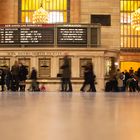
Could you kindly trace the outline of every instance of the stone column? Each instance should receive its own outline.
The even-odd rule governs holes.
[[[80,12],[81,4],[81,0],[70,0],[70,22],[73,23],[79,23],[80,21]]]
[[[12,67],[12,66],[15,62],[17,60],[16,56],[12,56],[10,59],[10,67]]]
[[[73,58],[72,56],[71,63],[72,61],[71,65],[72,77],[76,78],[79,77],[80,73],[79,75],[80,68],[79,65],[80,67],[79,62],[79,58],[75,56]]]
[[[51,58],[51,77],[55,78],[57,75],[58,72],[59,74],[59,58],[55,56]]]
[[[99,83],[100,89],[99,87],[100,91],[103,91],[104,89],[104,79],[105,71],[105,67],[104,63],[105,63],[104,57],[100,56],[102,57],[99,57],[100,65],[100,75],[99,80],[98,80],[100,84]]]
[[[104,63],[104,57],[102,56],[98,56],[100,57],[96,57],[95,60],[95,66],[94,70],[95,69],[96,78],[97,86],[96,84],[97,91],[103,91],[104,89],[104,70],[105,72]]]
[[[31,63],[30,68],[35,67],[37,70],[38,68],[38,60],[36,56],[32,56],[31,59]]]

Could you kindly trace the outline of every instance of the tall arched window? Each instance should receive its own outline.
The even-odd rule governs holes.
[[[121,10],[120,12],[121,16],[120,20],[121,24],[121,46],[124,50],[125,47],[126,49],[129,48],[140,48],[140,40],[139,42],[140,36],[140,32],[134,29],[131,23],[133,11],[134,13],[140,6],[140,0],[120,0],[120,10]]]
[[[18,19],[19,23],[32,23],[33,21],[33,13],[40,8],[41,4],[42,4],[43,9],[45,9],[48,13],[48,23],[68,23],[70,19],[70,0],[19,0],[19,11],[18,16],[19,14]]]

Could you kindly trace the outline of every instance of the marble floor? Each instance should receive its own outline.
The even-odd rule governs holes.
[[[8,93],[0,93],[0,140],[140,140],[140,95],[136,93],[95,93],[53,93],[55,92],[47,93],[14,93],[10,92]]]

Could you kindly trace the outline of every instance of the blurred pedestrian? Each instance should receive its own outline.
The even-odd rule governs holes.
[[[96,75],[94,73],[93,69],[93,65],[90,61],[90,63],[88,63],[89,71],[89,81],[90,87],[89,92],[96,92],[95,83]]]
[[[5,74],[5,82],[7,90],[8,92],[11,88],[11,83],[12,77],[11,72],[9,67],[6,67]]]
[[[85,91],[86,86],[90,85],[88,86],[90,86],[88,90],[88,92],[96,92],[95,83],[95,79],[96,77],[93,71],[93,67],[92,63],[88,62],[86,65],[85,67],[84,65],[84,82],[80,90],[81,91]]]
[[[4,91],[5,79],[5,73],[3,68],[0,68],[0,79],[1,91]]]
[[[14,91],[18,91],[19,87],[19,65],[18,61],[15,61],[15,62],[11,69],[12,80],[11,85],[11,90]]]
[[[19,85],[20,91],[25,91],[26,85],[26,81],[28,73],[28,70],[26,66],[22,64],[24,63],[20,62],[19,65]]]
[[[72,88],[71,77],[71,67],[70,60],[67,54],[66,54],[63,59],[63,65],[60,67],[62,70],[61,85],[61,91],[70,92],[72,92]]]
[[[32,70],[30,75],[31,83],[31,84],[28,90],[30,91],[34,91],[38,88],[40,87],[38,87],[39,83],[37,83],[37,71],[34,66],[33,68],[32,66]]]

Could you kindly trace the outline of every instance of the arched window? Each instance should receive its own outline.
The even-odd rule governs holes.
[[[48,23],[68,23],[70,19],[70,0],[19,0],[18,4],[19,4],[18,22],[21,23],[32,23],[33,21],[33,13],[40,8],[41,4],[42,4],[43,9],[45,9],[48,13]]]
[[[134,13],[140,6],[140,0],[120,0],[120,14],[121,18],[120,16],[121,28],[121,46],[124,50],[125,47],[126,49],[133,48],[140,48],[140,32],[139,32],[133,28],[132,24],[131,23],[133,11]]]

